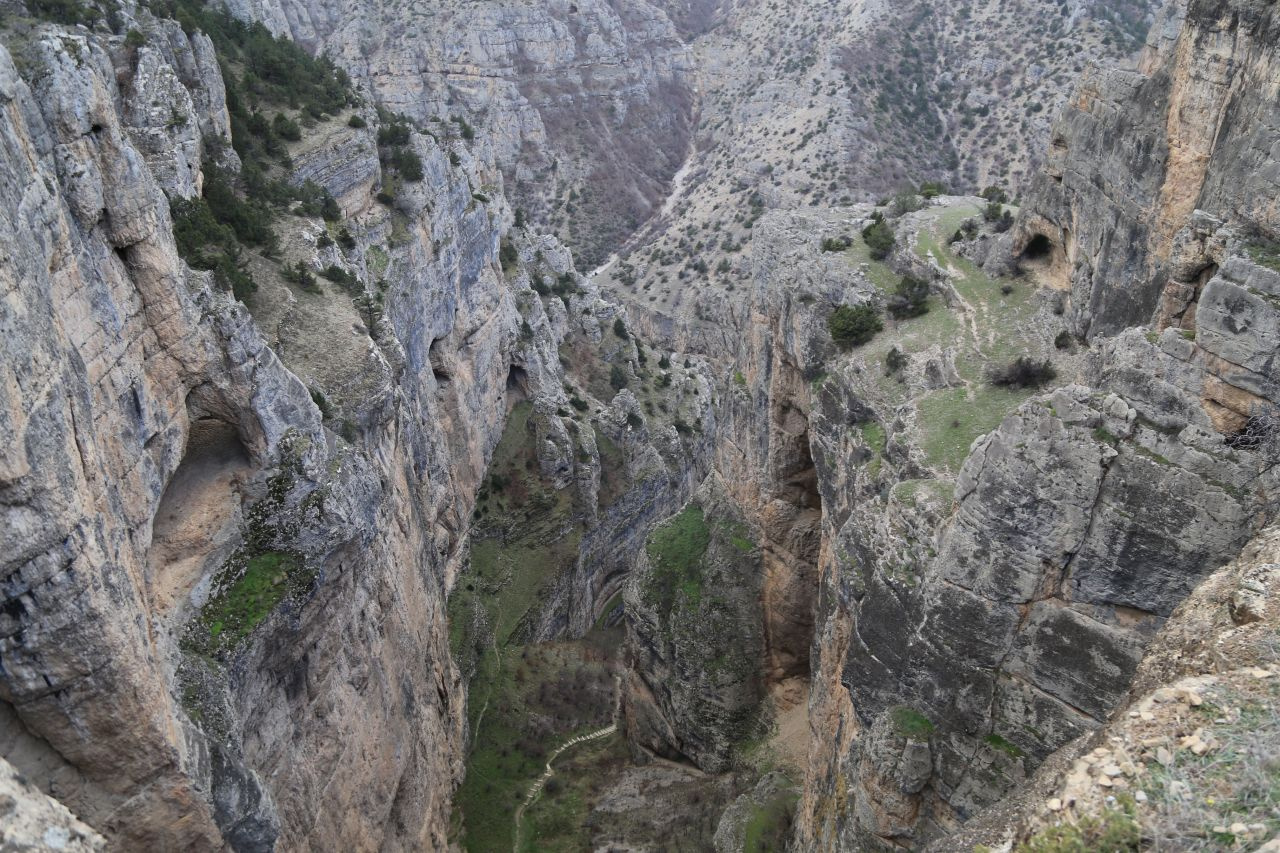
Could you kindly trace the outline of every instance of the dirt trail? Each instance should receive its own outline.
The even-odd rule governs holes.
[[[513,852],[519,853],[521,846],[521,830],[523,816],[526,810],[538,797],[549,780],[554,774],[553,763],[562,753],[581,743],[600,739],[614,734],[617,730],[617,724],[620,707],[621,691],[621,676],[615,676],[615,704],[612,724],[601,729],[574,737],[557,748],[548,756],[543,774],[532,783],[525,799],[517,809],[514,816],[514,833]]]

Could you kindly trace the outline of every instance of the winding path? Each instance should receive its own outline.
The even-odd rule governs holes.
[[[516,810],[514,817],[514,830],[513,853],[519,853],[521,846],[521,835],[522,821],[525,811],[539,796],[545,785],[554,774],[553,763],[561,754],[578,744],[607,737],[616,732],[621,698],[621,676],[615,676],[615,704],[612,723],[607,727],[575,737],[556,748],[547,758],[544,771],[539,778],[532,783],[524,801]]]

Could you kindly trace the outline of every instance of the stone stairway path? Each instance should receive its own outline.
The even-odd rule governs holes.
[[[514,834],[513,853],[519,853],[521,845],[521,836],[522,820],[526,809],[536,800],[549,780],[554,774],[553,763],[561,754],[579,744],[607,737],[615,733],[618,728],[617,721],[621,696],[620,685],[620,678],[615,677],[615,706],[612,724],[604,728],[577,736],[562,744],[548,756],[543,774],[531,784],[525,799],[517,809],[514,816]]]

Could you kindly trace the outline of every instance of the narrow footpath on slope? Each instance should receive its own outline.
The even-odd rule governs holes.
[[[582,743],[607,737],[617,732],[621,693],[621,676],[615,676],[615,701],[612,721],[610,725],[601,729],[574,737],[557,748],[548,756],[543,774],[531,784],[525,799],[516,810],[514,817],[514,834],[513,853],[519,853],[521,846],[521,835],[522,821],[525,811],[538,797],[547,783],[554,774],[553,763],[562,753]]]

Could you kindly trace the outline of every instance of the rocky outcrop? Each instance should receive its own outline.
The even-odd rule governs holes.
[[[261,283],[248,309],[178,258],[166,196],[194,194],[202,186],[200,129],[225,137],[227,123],[220,79],[204,38],[138,12],[144,44],[38,26],[24,52],[22,70],[0,53],[0,191],[14,216],[3,219],[8,286],[3,419],[8,436],[0,480],[5,495],[0,753],[117,845],[174,848],[443,847],[451,786],[460,777],[464,692],[449,656],[443,604],[466,553],[466,521],[509,400],[517,392],[567,407],[556,346],[596,295],[580,293],[549,309],[532,293],[523,260],[505,273],[496,258],[512,214],[500,204],[479,203],[474,188],[501,179],[495,165],[418,137],[425,179],[402,194],[396,212],[369,204],[380,170],[370,129],[351,144],[312,146],[300,167],[344,201],[355,245],[343,256],[314,246],[315,222],[289,217],[284,251],[318,266],[337,260],[380,282],[377,313],[334,291],[292,291],[262,258],[250,261]],[[560,257],[560,273],[573,274],[565,252],[552,241],[538,250],[515,233],[523,257]]]
[[[610,3],[599,0],[529,4],[453,2],[421,10],[370,2],[355,4],[290,0],[241,0],[227,5],[240,17],[263,21],[274,33],[287,34],[313,51],[326,53],[366,84],[379,104],[433,126],[436,134],[459,134],[486,149],[502,168],[507,194],[533,225],[553,231],[572,247],[583,268],[594,267],[650,215],[664,196],[666,185],[683,160],[691,133],[692,99],[688,60],[675,28],[660,7],[643,0]]]
[[[86,853],[105,849],[105,839],[81,822],[60,803],[42,793],[15,771],[9,763],[0,758],[0,816],[3,820],[3,826],[0,830],[0,844],[6,850],[58,850],[70,853]]]
[[[712,773],[730,769],[733,748],[760,729],[760,704],[765,691],[760,664],[765,658],[760,601],[762,577],[760,554],[750,530],[724,496],[724,486],[714,479],[708,480],[679,514],[657,526],[649,536],[646,549],[639,557],[625,594],[633,669],[627,689],[628,738],[635,748],[667,758],[686,758]]]
[[[1017,224],[1015,249],[1031,260],[1053,255],[1052,284],[1070,290],[1072,322],[1079,333],[1098,337],[1150,320],[1163,296],[1177,308],[1166,313],[1170,321],[1182,315],[1212,273],[1215,262],[1203,243],[1205,226],[1194,214],[1201,210],[1247,234],[1273,240],[1280,226],[1274,202],[1280,171],[1273,148],[1279,115],[1270,94],[1280,78],[1274,49],[1280,24],[1270,3],[1182,0],[1170,3],[1152,32],[1137,69],[1091,69],[1052,131],[1048,159],[1028,193]]]
[[[978,816],[942,849],[982,844],[994,847],[1041,833],[1073,833],[1087,843],[1088,839],[1076,826],[1130,826],[1133,835],[1177,849],[1210,829],[1219,844],[1249,846],[1266,839],[1268,829],[1253,815],[1246,792],[1266,774],[1270,718],[1277,704],[1275,682],[1278,666],[1273,642],[1268,639],[1280,617],[1276,530],[1269,527],[1248,543],[1238,558],[1206,578],[1178,608],[1150,643],[1128,695],[1103,728],[1068,745],[1054,755],[1015,797]]]
[[[657,215],[627,244],[610,247],[619,257],[599,278],[652,338],[697,351],[690,339],[720,324],[721,306],[726,302],[745,310],[751,290],[756,225],[765,211],[846,205],[883,199],[930,180],[959,194],[997,185],[1017,195],[1043,156],[1052,118],[1066,102],[1079,73],[1091,62],[1114,64],[1137,51],[1158,2],[1060,3],[1049,0],[984,0],[968,3],[962,12],[927,0],[888,3],[806,0],[783,5],[754,2],[725,4],[716,26],[691,43],[691,56],[699,84],[696,141]]]

